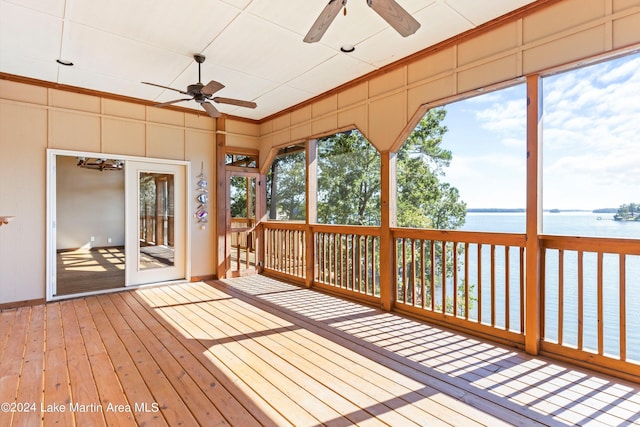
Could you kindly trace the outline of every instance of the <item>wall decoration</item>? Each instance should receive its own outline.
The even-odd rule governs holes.
[[[204,161],[201,164],[201,173],[197,177],[198,179],[196,189],[196,197],[195,197],[197,204],[196,210],[194,214],[196,221],[200,226],[201,231],[206,229],[206,224],[208,221],[208,210],[207,206],[208,202],[208,182],[204,173]]]

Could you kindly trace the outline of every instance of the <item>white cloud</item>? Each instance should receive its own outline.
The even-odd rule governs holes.
[[[640,55],[635,55],[544,78],[543,155],[543,195],[545,208],[581,208],[614,207],[640,199]],[[446,170],[447,180],[460,189],[463,198],[470,207],[524,207],[525,180],[526,110],[523,87],[514,87],[462,101],[451,114],[463,113],[451,122],[461,131],[451,132],[460,140],[450,143],[454,147],[451,167]]]

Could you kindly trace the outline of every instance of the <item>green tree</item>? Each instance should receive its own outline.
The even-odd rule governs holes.
[[[397,188],[398,226],[411,227],[445,229],[457,229],[465,223],[466,203],[460,200],[459,191],[448,183],[441,181],[445,176],[445,168],[449,166],[452,158],[452,153],[448,150],[442,148],[441,144],[447,129],[442,123],[446,115],[446,111],[443,107],[431,110],[423,117],[402,148],[398,153],[397,168]]]
[[[275,159],[271,166],[267,175],[267,208],[269,215],[269,219],[300,220],[304,220],[306,215],[306,197],[305,192],[306,188],[305,155],[304,150],[299,149],[292,151],[282,150]]]
[[[619,207],[616,214],[614,215],[614,219],[618,221],[625,220],[640,220],[640,204],[631,202],[633,203],[624,204]]]
[[[322,223],[335,224],[368,225],[380,225],[380,156],[376,149],[369,143],[359,131],[354,130],[337,134],[324,138],[318,142],[318,221]]]

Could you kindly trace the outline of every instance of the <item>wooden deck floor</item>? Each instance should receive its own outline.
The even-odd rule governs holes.
[[[177,425],[288,425],[305,426],[328,425],[454,426],[547,425],[640,425],[640,385],[626,383],[446,331],[412,320],[260,276],[208,283],[192,283],[141,289],[2,311],[0,315],[0,425]]]

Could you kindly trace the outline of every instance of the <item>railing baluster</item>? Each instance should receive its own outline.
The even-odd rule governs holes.
[[[469,320],[469,315],[470,295],[469,275],[469,243],[465,243],[464,248],[464,261],[465,267],[464,265],[465,270],[464,277],[465,282],[464,287],[465,305],[465,309],[464,316],[466,320]]]
[[[478,297],[478,312],[477,319],[478,323],[482,323],[482,310],[483,306],[482,301],[482,244],[477,244],[477,273],[478,287],[477,291]]]
[[[421,301],[420,305],[424,310],[425,306],[425,285],[426,267],[425,246],[425,242],[422,238],[420,241],[420,295]]]
[[[621,360],[626,361],[627,357],[626,338],[626,254],[619,254],[619,326],[620,358]]]
[[[495,271],[496,267],[495,252],[495,246],[493,243],[490,247],[490,288],[491,296],[490,294],[491,312],[491,326],[495,327],[496,323],[496,308],[495,310],[496,302],[496,278]]]
[[[578,251],[578,349],[583,351],[584,337],[584,280],[583,257],[583,251]]]
[[[430,307],[432,311],[435,311],[435,266],[436,262],[435,251],[435,241],[430,239],[430,251],[431,249],[430,258]]]
[[[458,242],[453,242],[453,249],[452,247],[453,252],[452,257],[453,255],[453,291],[452,289],[453,295],[453,316],[456,317],[458,316],[458,253],[457,255]]]
[[[402,239],[402,288],[403,292],[402,299],[405,304],[407,303],[407,293],[408,283],[407,278],[408,276],[406,260],[406,239]]]
[[[524,335],[525,327],[525,311],[524,307],[525,301],[524,295],[525,291],[525,270],[524,266],[525,252],[525,248],[520,246],[519,254],[519,258],[520,274],[519,278],[520,282],[519,293],[519,303],[520,325],[520,333]]]
[[[558,322],[557,326],[558,330],[558,343],[562,344],[564,340],[563,337],[563,331],[564,327],[563,323],[564,307],[564,250],[559,250],[558,259],[559,268],[558,277]]]
[[[504,247],[505,253],[504,258],[505,256],[505,328],[508,332],[510,329],[510,302],[511,294],[510,289],[511,285],[510,276],[510,247],[505,245]]]
[[[333,283],[331,283],[335,286],[339,286],[338,277],[339,273],[338,268],[338,238],[339,234],[335,233],[333,235],[333,268],[330,270],[333,271]]]
[[[597,308],[598,330],[598,354],[601,355],[604,353],[604,318],[603,314],[604,310],[603,275],[603,253],[598,251],[597,256]]]
[[[441,243],[441,293],[442,294],[441,299],[442,313],[444,314],[447,312],[446,307],[446,287],[447,265],[447,257],[446,252],[447,248],[446,241],[442,240]]]
[[[355,238],[356,238],[355,234],[352,234],[351,237],[351,290],[356,290],[356,242]]]
[[[357,235],[356,247],[357,245],[356,253],[357,269],[357,273],[356,278],[358,286],[358,290],[359,292],[363,292],[362,281],[361,272],[362,274],[362,249],[361,244],[362,236]]]
[[[411,291],[410,295],[411,299],[410,304],[415,306],[417,298],[415,294],[416,293],[415,284],[416,270],[415,243],[415,239],[411,239],[411,266],[410,270],[411,276],[409,282],[409,284]]]
[[[375,237],[372,237],[371,242],[371,269],[372,273],[371,282],[371,295],[375,294],[375,288],[376,284],[375,277],[375,264],[376,266],[375,255],[376,251],[375,248],[375,244],[376,240]]]
[[[364,281],[365,293],[369,293],[369,276],[368,272],[369,264],[368,262],[369,258],[369,236],[364,236],[364,265],[363,263],[364,269]]]

